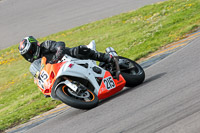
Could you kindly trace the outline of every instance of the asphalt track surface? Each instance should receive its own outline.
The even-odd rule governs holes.
[[[141,85],[134,88],[128,88],[122,92],[106,100],[101,102],[99,106],[89,111],[85,111],[72,108],[67,109],[67,111],[60,115],[44,123],[29,130],[29,133],[41,132],[46,133],[64,132],[75,133],[81,132],[88,133],[130,133],[174,133],[199,133],[200,129],[200,66],[200,55],[199,51],[200,47],[199,43],[200,41],[200,36],[183,48],[155,64],[145,69],[146,75],[146,81]]]
[[[62,133],[76,133],[80,132],[85,133],[154,133],[199,133],[200,129],[200,66],[200,55],[199,51],[200,47],[199,43],[200,41],[200,36],[183,48],[145,69],[146,75],[146,79],[143,84],[134,88],[128,88],[114,96],[101,102],[99,106],[93,109],[86,111],[67,107],[63,112],[52,119],[47,120],[43,123],[35,126],[24,132],[32,133],[39,132],[46,133],[53,133],[57,132]],[[2,15],[1,8],[1,2],[0,7],[0,15]],[[1,20],[0,24],[2,24]]]
[[[0,50],[6,48],[10,46],[18,43],[26,36],[32,35],[37,38],[42,37],[78,26],[98,20],[112,16],[118,14],[142,7],[142,6],[165,0],[0,0]],[[76,45],[81,45],[80,43]]]
[[[22,129],[13,129],[11,132],[24,132],[33,133],[37,132],[48,133],[53,133],[57,132],[62,133],[80,133],[78,132],[87,133],[199,133],[200,129],[200,61],[200,55],[199,51],[200,47],[199,43],[200,41],[200,31],[197,32],[186,39],[177,43],[172,44],[170,47],[159,52],[157,57],[161,58],[165,55],[165,58],[145,68],[146,76],[144,83],[134,88],[127,88],[112,97],[100,102],[100,105],[93,109],[87,111],[75,109],[64,105],[55,116],[51,116],[47,118],[43,118],[39,123],[33,122],[29,126],[25,125]],[[51,114],[47,112],[47,116]],[[39,117],[46,116],[44,115]]]

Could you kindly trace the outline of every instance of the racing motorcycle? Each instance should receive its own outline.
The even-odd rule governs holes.
[[[50,96],[54,99],[59,100],[68,105],[75,108],[82,109],[89,109],[93,108],[97,106],[100,100],[107,98],[113,95],[121,90],[125,87],[133,87],[140,84],[144,81],[145,75],[143,68],[138,64],[136,62],[124,57],[119,56],[115,53],[113,48],[110,47],[106,49],[106,52],[110,54],[114,57],[115,63],[113,64],[107,64],[102,62],[97,66],[96,61],[90,60],[82,60],[66,55],[62,58],[62,60],[55,64],[46,63],[46,58],[44,57],[40,60],[41,66],[40,71],[38,75],[35,79],[35,82],[44,95]],[[87,46],[92,49],[96,50],[95,42],[93,41]]]

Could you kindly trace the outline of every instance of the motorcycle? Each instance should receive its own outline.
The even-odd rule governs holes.
[[[136,62],[124,57],[118,56],[115,53],[109,52],[113,55],[115,62],[114,64],[107,64],[102,62],[97,66],[96,61],[90,60],[82,60],[66,55],[62,58],[62,60],[55,64],[46,63],[46,59],[44,56],[40,61],[41,65],[40,72],[35,80],[35,82],[43,94],[47,96],[51,96],[54,99],[59,100],[68,105],[75,108],[82,109],[89,109],[93,108],[97,106],[100,100],[107,98],[122,90],[125,86],[128,87],[133,87],[140,84],[144,81],[145,75],[143,68],[138,64]],[[95,42],[93,41],[87,46],[95,51]],[[105,50],[108,52],[113,49],[110,47]]]

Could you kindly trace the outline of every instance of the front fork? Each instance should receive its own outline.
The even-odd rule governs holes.
[[[76,81],[73,81],[66,77],[64,79],[66,80],[58,84],[65,84],[67,86],[78,95],[79,95],[87,90],[87,88],[83,85]]]

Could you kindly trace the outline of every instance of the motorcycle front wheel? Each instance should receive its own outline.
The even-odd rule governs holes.
[[[123,76],[126,81],[126,85],[125,86],[129,87],[133,87],[138,85],[142,83],[144,81],[145,77],[145,73],[143,69],[139,64],[134,61],[124,57],[121,57],[120,55],[119,60],[119,64],[122,76]]]
[[[80,95],[78,95],[69,88],[69,87],[65,85],[61,85],[57,88],[56,93],[56,94],[61,101],[66,104],[72,107],[80,109],[89,109],[93,108],[97,106],[99,101],[97,95],[95,93],[88,89],[82,94]]]

